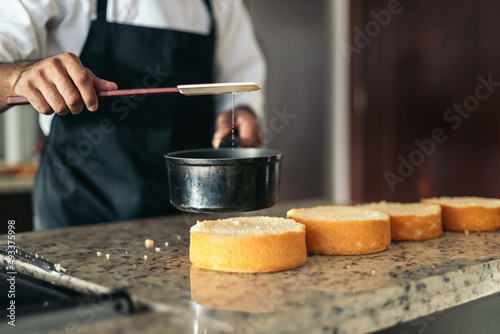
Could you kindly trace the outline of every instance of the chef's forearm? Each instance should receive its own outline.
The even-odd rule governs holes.
[[[17,62],[9,63],[4,63],[0,62],[0,113],[8,109],[9,107],[6,103],[7,96],[19,95],[15,91],[15,85],[21,73],[28,67],[34,63],[34,61],[21,61]]]

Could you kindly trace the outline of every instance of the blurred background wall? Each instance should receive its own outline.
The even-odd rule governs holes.
[[[282,166],[281,193],[281,200],[324,196],[330,192],[329,173],[329,98],[330,94],[329,23],[329,1],[317,0],[313,1],[301,0],[245,0],[244,2],[250,14],[268,66],[268,79],[266,87],[266,100],[267,122],[266,126],[267,147],[282,150],[284,155]]]
[[[273,118],[273,108],[286,109],[296,117],[283,131],[275,135],[269,146],[283,150],[286,156],[283,164],[282,199],[327,196],[338,202],[337,189],[344,180],[346,198],[355,202],[378,201],[382,200],[408,202],[431,196],[463,196],[470,195],[500,198],[500,91],[500,43],[495,33],[500,30],[500,2],[493,0],[333,0],[329,1],[273,0],[245,0],[269,64],[268,115]],[[336,105],[346,91],[350,98],[346,107]],[[345,68],[348,72],[348,81],[336,82]],[[344,41],[337,37],[344,28],[350,36]],[[347,147],[347,155],[339,154],[338,145]],[[342,117],[344,113],[348,119],[343,124]],[[342,6],[348,7],[346,13],[342,12]]]
[[[496,32],[500,30],[500,2],[493,0],[415,0],[352,0],[350,53],[352,81],[351,137],[352,197],[354,201],[376,201],[380,200],[417,201],[422,197],[437,196],[469,196],[500,197],[500,69],[500,44]]]

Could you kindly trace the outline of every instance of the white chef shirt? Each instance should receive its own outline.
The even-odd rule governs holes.
[[[37,59],[65,52],[71,52],[79,55],[83,49],[92,20],[96,18],[97,0],[1,0],[0,5],[0,63],[26,59]],[[264,85],[266,71],[265,62],[256,40],[248,13],[241,0],[210,0],[216,24],[215,69],[215,82],[256,82]],[[107,21],[132,25],[177,30],[208,35],[211,29],[209,12],[203,0],[108,0]],[[251,92],[253,93],[237,94],[235,104],[246,105],[253,109],[261,121],[263,117],[263,91]],[[231,94],[216,95],[216,107],[218,113],[231,109]],[[40,125],[45,134],[49,133],[53,116],[39,115]]]

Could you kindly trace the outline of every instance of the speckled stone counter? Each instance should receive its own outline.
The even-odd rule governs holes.
[[[125,288],[137,301],[148,305],[156,311],[86,325],[79,329],[86,333],[134,333],[140,331],[146,333],[166,332],[171,333],[285,333],[289,332],[326,333],[347,333],[372,332],[450,308],[500,291],[500,232],[467,233],[447,232],[439,239],[415,242],[393,242],[388,251],[360,256],[339,256],[309,255],[305,266],[288,271],[260,274],[242,274],[215,272],[191,266],[189,259],[189,229],[197,220],[233,216],[184,214],[179,216],[95,225],[15,235],[18,246],[37,253],[67,269],[67,275],[45,275],[29,266],[18,264],[18,271],[40,276],[47,280],[81,290],[101,292],[109,288]],[[281,203],[272,208],[245,215],[260,215],[283,216],[288,209],[327,203],[319,200]],[[155,247],[145,248],[145,239],[154,239]]]

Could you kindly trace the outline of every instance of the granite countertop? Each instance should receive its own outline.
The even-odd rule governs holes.
[[[115,288],[125,288],[136,300],[153,308],[156,312],[138,313],[127,317],[85,325],[82,332],[102,333],[121,332],[160,332],[167,327],[170,333],[203,332],[270,333],[295,332],[322,333],[345,333],[370,332],[385,328],[474,300],[500,291],[500,231],[476,233],[447,232],[440,238],[426,241],[408,242],[393,242],[388,250],[378,253],[359,256],[341,256],[309,255],[305,266],[287,271],[259,274],[241,274],[210,271],[192,266],[189,260],[189,228],[199,220],[228,217],[233,215],[205,215],[184,214],[173,217],[139,220],[53,230],[35,233],[31,232],[16,235],[17,245],[62,265],[68,274],[47,275],[30,266],[18,263],[16,270],[80,290],[100,292]],[[245,215],[284,216],[289,208],[327,204],[323,199],[280,203],[274,207]],[[154,239],[155,247],[145,248],[145,239]]]

